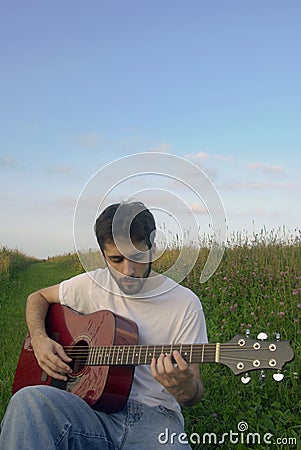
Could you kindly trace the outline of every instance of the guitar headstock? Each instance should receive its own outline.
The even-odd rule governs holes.
[[[255,370],[273,369],[279,372],[283,367],[285,363],[291,361],[294,357],[294,353],[289,341],[282,341],[278,340],[274,341],[270,341],[264,340],[266,337],[265,333],[260,333],[257,337],[257,339],[251,339],[247,336],[237,335],[227,343],[220,345],[219,358],[219,362],[227,366],[233,371],[235,375],[242,374]]]

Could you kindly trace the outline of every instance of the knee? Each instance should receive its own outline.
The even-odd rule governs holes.
[[[47,397],[47,391],[53,389],[46,386],[29,386],[21,389],[14,394],[11,399],[9,403],[9,408],[18,408],[19,410],[23,409],[27,409],[40,403],[43,398]]]
[[[18,404],[22,405],[28,401],[31,398],[35,396],[34,391],[35,393],[35,387],[30,386],[21,389],[18,391],[12,396],[9,404],[12,405],[10,404],[18,405]]]

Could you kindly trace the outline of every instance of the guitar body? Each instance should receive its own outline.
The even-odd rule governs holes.
[[[64,347],[72,346],[68,354],[73,360],[72,373],[67,382],[54,379],[48,376],[39,366],[34,355],[29,335],[25,339],[19,360],[13,384],[13,393],[24,387],[34,385],[47,385],[57,387],[77,395],[84,399],[92,408],[110,413],[118,411],[123,407],[127,400],[130,392],[134,373],[134,365],[110,366],[106,365],[98,366],[85,364],[83,360],[78,361],[72,355],[72,348],[75,352],[80,348],[85,348],[97,346],[130,345],[136,345],[138,340],[138,329],[134,322],[106,310],[86,315],[81,315],[70,309],[58,304],[52,304],[49,309],[46,319],[46,330],[48,335]]]

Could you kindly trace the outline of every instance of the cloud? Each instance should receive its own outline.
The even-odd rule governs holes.
[[[200,203],[195,203],[191,205],[191,210],[196,214],[206,214],[207,216],[208,212],[207,209],[199,204]]]
[[[200,152],[193,154],[187,153],[189,154],[184,155],[184,159],[185,158],[189,160],[197,161],[201,161],[208,160],[209,156],[209,154],[208,153],[204,151],[200,151]]]
[[[77,144],[84,147],[92,149],[98,148],[99,144],[103,142],[103,137],[97,132],[91,132],[89,133],[82,133],[78,135],[73,137],[73,141]]]
[[[151,152],[166,153],[170,153],[171,151],[172,146],[170,144],[166,143],[161,143],[154,148],[149,151]]]
[[[251,182],[231,181],[227,181],[220,184],[219,186],[221,189],[242,191],[243,190],[270,190],[268,189],[275,190],[300,190],[301,184],[296,182],[265,182],[267,181],[259,182]]]
[[[246,166],[251,170],[252,170],[256,171],[259,170],[268,173],[283,173],[284,171],[282,167],[280,166],[278,166],[270,165],[258,162],[254,162],[256,163],[250,163]]]
[[[0,156],[0,167],[5,168],[10,168],[15,166],[16,164],[16,162],[12,157],[8,156]]]
[[[203,161],[201,162],[208,161],[224,161],[222,162],[229,161],[233,161],[233,157],[229,155],[225,155],[212,153],[209,153],[205,151],[200,151],[200,152],[193,154],[185,154],[184,158],[195,161]]]
[[[55,174],[68,174],[72,172],[73,170],[73,168],[69,165],[60,164],[62,165],[58,165],[51,167],[50,166],[47,170],[48,173]]]

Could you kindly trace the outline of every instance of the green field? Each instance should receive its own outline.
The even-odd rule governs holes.
[[[191,288],[201,298],[207,321],[208,334],[210,342],[227,342],[236,334],[244,334],[249,328],[253,339],[261,331],[268,333],[268,340],[274,340],[276,331],[280,333],[282,340],[291,340],[296,359],[284,366],[284,380],[278,384],[273,378],[273,370],[266,370],[263,379],[259,379],[260,371],[250,372],[251,380],[249,384],[242,384],[239,376],[235,376],[229,368],[220,364],[202,364],[200,368],[205,387],[205,396],[200,404],[184,410],[187,434],[194,449],[278,449],[301,448],[301,389],[300,385],[301,369],[300,351],[301,347],[301,237],[283,241],[273,234],[268,236],[256,236],[252,241],[236,239],[228,245],[221,263],[214,275],[204,284],[199,284],[199,276],[208,252],[205,248],[200,254],[197,263],[182,284]],[[42,261],[31,260],[19,252],[0,248],[0,275],[1,279],[0,310],[1,347],[0,354],[0,417],[3,416],[10,394],[15,369],[26,330],[24,315],[27,295],[39,288],[56,283],[82,271],[76,255],[68,254]],[[171,249],[156,262],[156,269],[161,272],[168,268],[178,253]]]

